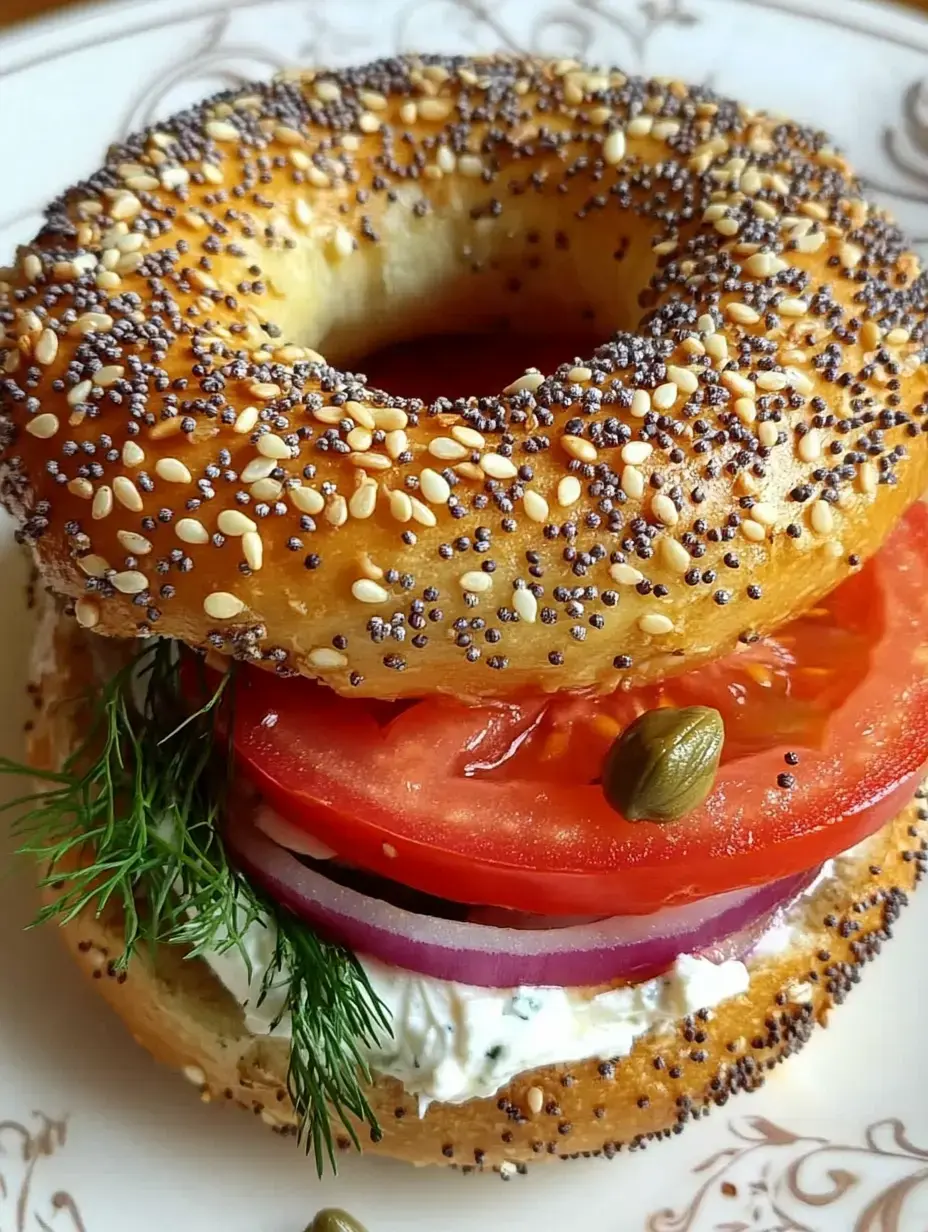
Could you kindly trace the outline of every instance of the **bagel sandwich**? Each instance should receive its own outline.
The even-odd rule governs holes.
[[[110,150],[105,166],[49,206],[43,229],[0,274],[0,494],[45,584],[33,669],[40,706],[28,753],[37,792],[18,826],[41,867],[42,917],[59,922],[67,947],[142,1045],[214,1100],[238,1103],[305,1143],[320,1169],[343,1148],[510,1174],[537,1159],[604,1153],[669,1135],[740,1090],[753,1090],[823,1022],[885,940],[924,867],[928,744],[928,583],[926,280],[904,238],[823,134],[684,83],[525,57],[409,56],[336,72],[297,70],[216,96]]]

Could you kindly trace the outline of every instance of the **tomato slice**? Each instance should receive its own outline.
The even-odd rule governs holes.
[[[240,767],[284,817],[307,830],[352,862],[442,898],[551,915],[640,913],[801,872],[854,844],[893,816],[913,793],[928,756],[928,611],[928,509],[920,504],[905,517],[878,556],[815,610],[753,647],[655,688],[601,698],[569,696],[471,707],[440,696],[394,706],[341,697],[314,682],[247,669],[236,693],[233,742]],[[711,794],[701,807],[675,824],[630,823],[610,808],[597,781],[603,754],[618,731],[643,707],[699,703],[718,706],[727,726],[726,753]]]

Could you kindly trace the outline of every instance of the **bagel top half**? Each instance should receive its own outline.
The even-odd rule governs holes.
[[[415,57],[336,72],[302,71],[214,98],[111,150],[105,167],[50,206],[43,231],[0,276],[0,400],[4,497],[54,588],[74,597],[80,623],[117,636],[164,634],[322,679],[340,691],[388,697],[447,690],[473,696],[642,682],[716,654],[806,608],[876,549],[928,478],[925,279],[896,227],[872,204],[822,134],[668,79],[644,80],[563,61]],[[380,344],[435,332],[531,330],[575,335],[579,327],[604,340],[550,372],[520,373],[498,397],[426,403],[370,388],[350,363]]]

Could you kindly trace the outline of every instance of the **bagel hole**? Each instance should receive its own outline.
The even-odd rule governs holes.
[[[585,332],[560,335],[507,332],[502,330],[495,333],[470,333],[427,335],[393,343],[350,361],[348,365],[354,372],[364,373],[369,384],[402,398],[416,397],[430,403],[441,397],[453,399],[496,395],[531,366],[546,374],[553,373],[559,365],[590,356],[600,340]]]
[[[544,167],[533,158],[520,169],[520,185],[501,202],[482,180],[447,179],[430,191],[431,208],[422,213],[422,191],[412,183],[396,190],[391,201],[371,205],[371,238],[358,241],[352,251],[336,256],[326,238],[331,229],[327,213],[310,241],[291,249],[255,251],[256,262],[277,294],[268,302],[277,340],[311,347],[337,368],[367,375],[369,382],[399,396],[433,399],[497,394],[530,366],[549,376],[561,364],[590,358],[598,346],[619,331],[636,332],[647,305],[642,295],[657,267],[648,226],[610,201],[592,207],[594,182],[579,172],[565,183],[559,161]]]

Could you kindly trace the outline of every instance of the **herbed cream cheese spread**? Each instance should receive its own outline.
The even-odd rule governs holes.
[[[481,988],[423,976],[364,957],[359,958],[373,988],[388,1010],[393,1033],[367,1052],[373,1070],[396,1078],[419,1099],[420,1113],[433,1101],[462,1102],[472,1098],[492,1095],[517,1074],[542,1065],[628,1055],[638,1037],[701,1008],[709,1008],[748,990],[748,968],[740,961],[713,962],[706,958],[682,955],[665,975],[645,982],[592,995],[582,989],[546,987]],[[248,1029],[257,1034],[270,1032],[287,994],[284,975],[259,1006],[260,989],[276,947],[273,922],[251,924],[238,946],[203,956],[222,982],[244,1007]],[[275,1034],[289,1036],[290,1022],[285,1015],[273,1030]]]

